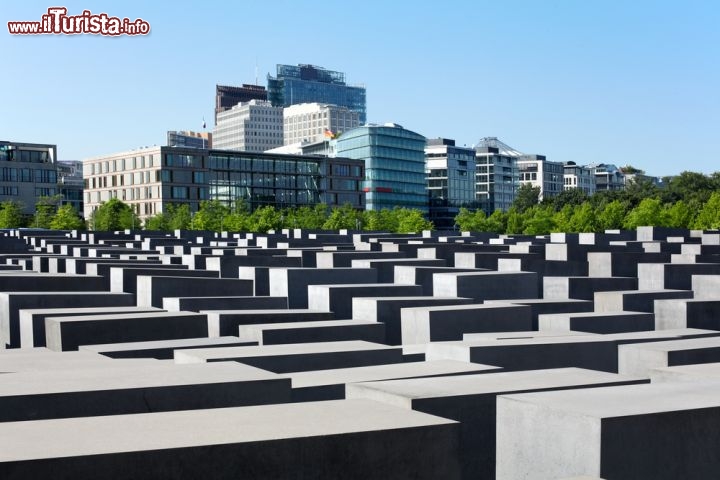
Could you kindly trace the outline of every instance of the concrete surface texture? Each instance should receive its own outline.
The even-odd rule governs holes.
[[[0,478],[142,479],[332,478],[507,479],[704,479],[717,477],[720,467],[720,242],[719,232],[643,227],[636,230],[588,234],[500,235],[484,232],[418,232],[414,234],[291,229],[264,233],[179,231],[58,232],[30,229],[0,231]]]

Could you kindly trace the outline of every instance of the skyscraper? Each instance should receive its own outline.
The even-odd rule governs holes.
[[[392,209],[396,206],[419,209],[427,213],[428,207],[425,174],[425,137],[393,123],[381,125],[365,125],[346,132],[337,139],[336,150],[337,156],[365,160],[365,180],[362,187],[366,194],[366,210]]]
[[[218,149],[239,150],[254,152],[260,152],[282,146],[283,142],[283,109],[279,107],[273,107],[266,101],[252,100],[248,102],[238,104],[230,109],[219,113],[216,126],[213,131],[213,147]]]
[[[366,123],[366,88],[361,85],[348,85],[345,81],[345,73],[328,70],[321,67],[303,64],[296,66],[278,64],[276,77],[268,76],[268,100],[275,106],[286,107],[297,104],[318,102],[346,107],[359,113],[360,124]]]
[[[284,108],[283,114],[284,120],[284,145],[290,145],[296,143],[306,142],[310,143],[319,142],[359,126],[359,114],[355,111],[340,106],[318,103],[309,103],[294,105]]]

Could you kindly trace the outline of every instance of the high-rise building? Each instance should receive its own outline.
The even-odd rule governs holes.
[[[267,100],[267,91],[264,86],[244,84],[240,87],[232,86],[216,85],[215,123],[217,123],[217,116],[219,113],[229,109],[240,103],[248,102],[252,100]]]
[[[285,146],[296,143],[311,143],[320,142],[327,138],[338,135],[360,125],[358,112],[340,106],[320,103],[305,103],[285,107],[283,111],[284,123],[283,130]]]
[[[362,186],[366,194],[366,210],[391,209],[396,206],[428,210],[428,203],[425,176],[425,137],[393,123],[381,125],[365,125],[346,132],[337,139],[335,151],[338,156],[365,160],[365,180]]]
[[[21,205],[23,213],[29,215],[34,214],[37,197],[52,197],[58,193],[56,160],[57,150],[56,145],[0,141],[0,201],[10,201],[17,202]]]
[[[82,161],[76,160],[65,160],[57,162],[57,180],[58,192],[62,197],[61,204],[71,204],[81,216],[83,213],[83,193],[84,189]]]
[[[579,189],[589,195],[595,194],[595,176],[594,171],[591,167],[577,165],[575,162],[569,161],[564,164],[564,190]]]
[[[522,155],[517,158],[517,162],[520,184],[527,184],[540,189],[539,200],[556,196],[564,190],[564,164],[560,162],[555,162],[547,161],[545,156],[541,155]]]
[[[348,85],[345,80],[345,73],[328,70],[321,67],[301,64],[296,66],[278,64],[275,78],[268,74],[268,100],[275,106],[287,107],[291,105],[316,102],[336,105],[346,107],[358,113],[360,124],[364,124],[366,120],[366,88],[361,85]]]
[[[364,166],[362,160],[301,155],[290,155],[159,146],[86,159],[82,162],[85,182],[84,217],[89,219],[102,202],[117,198],[130,205],[141,219],[166,211],[168,204],[187,204],[192,212],[196,212],[203,200],[218,200],[231,207],[240,198],[253,210],[259,206],[268,205],[279,207],[311,205],[323,202],[333,207],[348,203],[359,209],[364,208],[364,195],[360,188],[360,183],[364,177]]]
[[[251,152],[263,152],[283,145],[283,109],[279,107],[274,107],[268,101],[252,100],[248,102],[238,104],[230,109],[219,113],[217,119],[217,123],[213,131],[213,147],[218,149],[231,150],[239,150]]]
[[[455,146],[455,140],[440,138],[436,139],[428,139],[425,148],[425,153],[427,184],[429,200],[429,218],[434,224],[437,229],[452,229],[455,223],[454,219],[461,207],[472,207],[475,203],[475,149]]]
[[[212,133],[208,132],[180,131],[167,131],[167,146],[195,148],[212,148]]]
[[[476,203],[490,216],[495,210],[508,211],[515,199],[518,182],[517,159],[523,154],[500,141],[495,137],[486,137],[481,139],[475,148],[476,156]]]

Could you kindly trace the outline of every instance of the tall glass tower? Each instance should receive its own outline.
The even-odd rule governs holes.
[[[351,110],[358,112],[360,123],[366,123],[366,88],[361,85],[348,85],[345,81],[345,73],[328,70],[321,67],[301,64],[296,66],[278,64],[276,77],[268,76],[268,100],[275,106],[285,107],[303,103],[324,103],[347,107]]]
[[[366,195],[366,210],[392,209],[396,206],[419,209],[428,212],[428,197],[426,189],[425,168],[425,137],[393,123],[382,125],[367,125],[356,128],[342,134],[336,141],[336,156],[365,160],[365,180],[362,185]]]

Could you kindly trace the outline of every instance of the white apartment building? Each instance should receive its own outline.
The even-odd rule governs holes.
[[[327,129],[335,136],[341,133],[360,126],[360,114],[346,107],[321,103],[305,103],[285,107],[283,111],[284,145],[290,145],[298,143],[311,143],[320,142],[327,139],[326,133]]]
[[[519,175],[519,181],[520,185],[529,184],[534,187],[539,187],[540,191],[539,200],[556,196],[564,189],[564,163],[547,161],[545,156],[541,155],[522,155],[517,158],[517,163]]]
[[[252,152],[263,152],[283,145],[283,107],[273,107],[269,101],[252,100],[240,103],[228,110],[217,113],[217,122],[213,132],[213,148],[225,150],[238,150]]]

